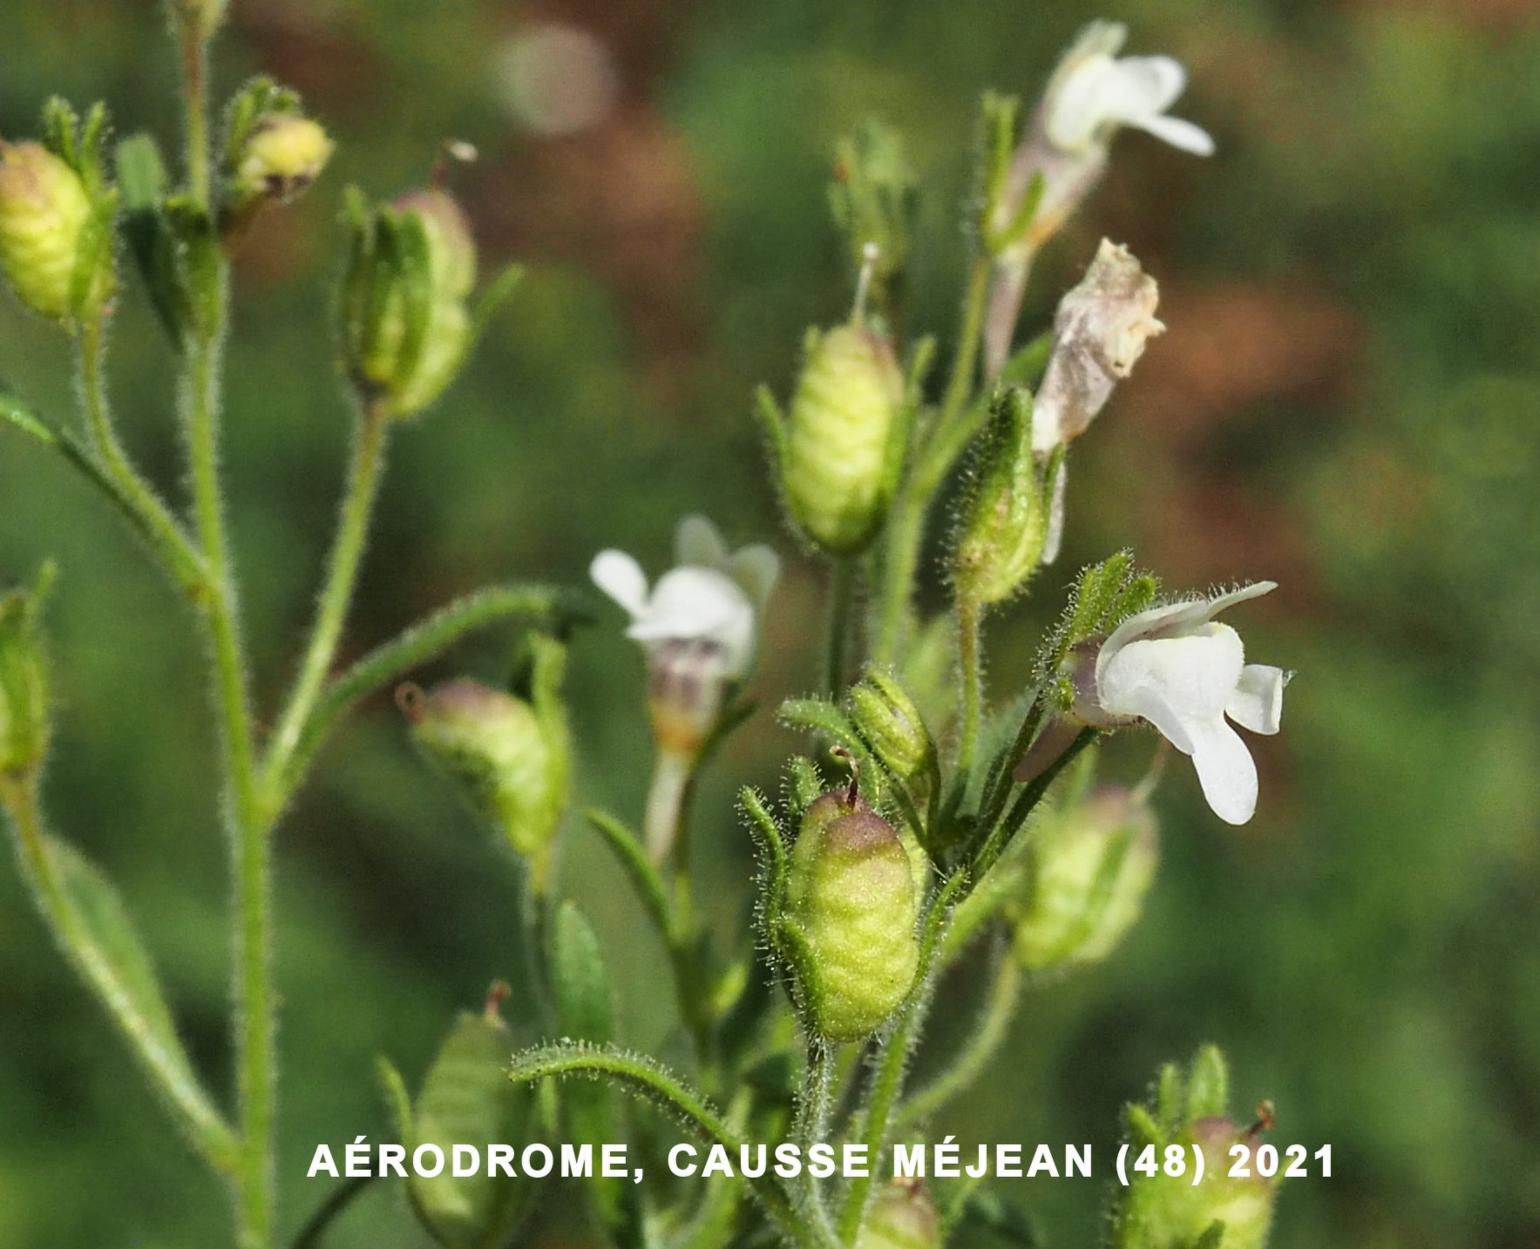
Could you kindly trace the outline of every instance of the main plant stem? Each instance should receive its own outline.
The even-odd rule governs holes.
[[[975,385],[980,342],[989,289],[990,261],[983,254],[974,260],[969,276],[951,372],[938,415],[922,439],[921,449],[895,500],[883,548],[878,612],[873,642],[873,658],[888,666],[897,663],[910,609],[924,535],[925,520],[935,496],[965,444],[966,414]]]
[[[224,757],[226,818],[230,828],[234,885],[234,996],[241,1149],[236,1188],[238,1232],[243,1249],[269,1249],[273,1232],[274,1021],[271,934],[271,813],[262,801],[257,781],[252,722],[218,470],[218,395],[220,342],[224,327],[220,324],[190,342],[185,411],[195,527],[209,572],[211,590],[204,609]],[[218,300],[222,323],[224,300]]]
[[[324,586],[311,636],[294,688],[272,743],[267,770],[269,782],[281,776],[297,746],[324,686],[335,656],[352,598],[365,546],[384,462],[388,418],[378,403],[364,402],[361,409],[349,476]]]
[[[851,614],[855,595],[857,571],[857,563],[852,556],[836,556],[831,565],[830,605],[826,659],[825,686],[830,696],[836,699],[842,697],[847,677]]]

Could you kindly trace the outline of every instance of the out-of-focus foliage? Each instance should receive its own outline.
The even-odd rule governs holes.
[[[341,263],[336,215],[345,179],[385,196],[422,181],[444,136],[474,141],[484,161],[456,175],[489,257],[528,259],[532,273],[464,383],[398,443],[350,645],[360,649],[452,592],[493,576],[579,579],[593,549],[616,542],[656,563],[682,510],[709,512],[736,544],[778,524],[747,409],[755,382],[788,383],[803,327],[844,315],[849,264],[829,223],[825,183],[836,140],[875,112],[908,132],[924,198],[913,266],[914,328],[951,328],[971,116],[981,88],[1033,91],[1074,29],[1094,15],[1130,21],[1137,50],[1170,49],[1194,80],[1183,111],[1216,133],[1220,155],[1199,163],[1125,134],[1108,181],[1038,269],[1028,311],[1039,323],[1106,234],[1131,246],[1160,281],[1169,330],[1079,449],[1066,554],[1027,605],[1000,616],[992,682],[1006,693],[1070,568],[1126,544],[1175,586],[1268,575],[1284,587],[1257,609],[1256,648],[1298,669],[1286,735],[1263,743],[1261,814],[1240,833],[1209,818],[1187,776],[1171,775],[1161,796],[1164,860],[1143,921],[1110,964],[1030,996],[1007,1062],[937,1126],[969,1140],[1115,1141],[1119,1106],[1158,1062],[1212,1039],[1231,1056],[1239,1099],[1274,1097],[1281,1139],[1335,1145],[1335,1178],[1290,1183],[1279,1204],[1277,1247],[1530,1246],[1540,1237],[1540,835],[1539,631],[1540,343],[1540,20],[1523,0],[1137,0],[1103,13],[1070,3],[578,0],[552,4],[234,1],[222,82],[260,68],[296,85],[339,142],[332,172],[302,203],[257,221],[242,257],[226,448],[261,694],[281,690],[324,546],[348,425],[326,313]],[[412,753],[389,707],[371,706],[328,752],[280,847],[286,1180],[293,1228],[322,1193],[297,1180],[315,1143],[389,1132],[370,1072],[380,1050],[420,1074],[452,1014],[520,966],[507,865]],[[224,1067],[223,847],[206,782],[211,741],[190,626],[95,498],[15,437],[0,436],[0,571],[13,582],[51,551],[64,569],[52,615],[61,727],[49,792],[58,822],[132,898],[195,1055]],[[218,1243],[225,1214],[55,954],[10,869],[0,872],[0,1246]],[[110,99],[121,129],[172,130],[174,61],[151,5],[114,0],[7,5],[0,134],[26,135],[46,94]],[[608,627],[578,637],[570,661],[577,785],[587,799],[634,810],[649,763],[637,655]],[[115,395],[128,439],[175,490],[166,344],[141,295],[130,291],[114,333]],[[612,953],[620,986],[667,974],[610,862],[576,826],[562,867]],[[772,779],[788,741],[761,715],[706,784],[699,836],[708,882],[742,880],[750,852],[730,813],[730,785]],[[58,415],[71,403],[63,345],[9,302],[0,306],[0,375]],[[805,565],[781,589],[759,683],[773,695],[813,682],[806,618],[817,583]],[[1105,1194],[1081,1181],[1021,1188],[1055,1243],[1083,1243]],[[551,19],[593,35],[588,71],[540,76],[526,40]],[[371,1196],[341,1228],[337,1244],[414,1244],[387,1200]],[[667,1051],[658,994],[622,994],[621,1038]],[[488,642],[452,665],[496,680],[511,657]]]

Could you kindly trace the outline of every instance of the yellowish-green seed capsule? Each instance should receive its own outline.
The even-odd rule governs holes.
[[[911,783],[926,779],[937,761],[935,744],[916,705],[902,685],[893,675],[879,668],[871,668],[850,691],[849,698],[852,715],[857,727],[880,762],[897,777]]]
[[[515,1045],[508,1029],[495,1011],[496,996],[486,1013],[461,1013],[427,1074],[413,1113],[413,1149],[432,1144],[442,1150],[446,1161],[442,1173],[430,1177],[414,1170],[407,1182],[410,1201],[424,1226],[443,1249],[491,1249],[504,1243],[528,1193],[526,1181],[487,1173],[484,1165],[476,1175],[452,1176],[452,1147],[473,1146],[484,1160],[488,1144],[517,1144],[523,1139],[529,1112],[529,1093],[509,1080],[505,1072]]]
[[[1178,1132],[1166,1148],[1177,1147],[1184,1151],[1186,1171],[1178,1176],[1169,1175],[1161,1165],[1154,1176],[1135,1171],[1114,1226],[1114,1249],[1189,1249],[1216,1223],[1223,1223],[1222,1249],[1264,1249],[1269,1234],[1277,1186],[1274,1180],[1260,1176],[1256,1161],[1257,1131],[1253,1128],[1241,1128],[1226,1118],[1212,1117],[1194,1121]],[[1194,1146],[1202,1151],[1204,1162],[1203,1179],[1194,1185]],[[1158,1162],[1165,1163],[1164,1148],[1157,1148]],[[1244,1150],[1245,1161],[1240,1164],[1237,1149]]]
[[[1123,790],[1107,788],[1052,816],[1036,829],[1028,845],[1026,898],[1015,925],[1015,954],[1024,967],[1039,972],[1095,963],[1106,958],[1137,920],[1155,875],[1158,857],[1157,823],[1148,805]]]
[[[245,142],[232,177],[232,190],[238,205],[269,199],[286,200],[301,192],[319,177],[332,155],[334,145],[324,129],[312,119],[294,113],[273,113],[256,122]]]
[[[514,849],[529,861],[538,879],[543,879],[552,843],[568,798],[569,756],[566,729],[557,707],[542,707],[471,680],[458,679],[439,686],[426,694],[412,686],[404,687],[397,697],[411,722],[413,738],[422,750],[461,785],[472,806],[502,832]]]
[[[857,1243],[857,1249],[934,1249],[941,1244],[940,1218],[934,1202],[917,1183],[895,1182],[884,1188],[873,1201]]]
[[[888,342],[866,328],[847,324],[814,336],[791,404],[782,465],[783,490],[791,515],[810,540],[832,554],[848,555],[860,551],[876,536],[891,500],[890,445],[903,403],[903,379]]]
[[[86,255],[86,234],[94,212],[83,181],[69,164],[35,141],[10,144],[0,141],[0,266],[20,299],[40,314],[60,321],[74,317],[80,311],[100,310],[112,292],[111,264]],[[80,264],[93,263],[98,271],[90,275],[84,292],[76,292]],[[76,293],[84,295],[77,306]]]
[[[381,396],[393,416],[411,416],[430,406],[457,377],[470,347],[474,326],[465,301],[475,284],[477,269],[476,247],[463,212],[446,192],[435,189],[404,195],[373,220],[374,239],[357,249],[347,285],[350,292],[347,331],[354,373]],[[406,245],[411,231],[420,231],[422,255]],[[394,255],[382,247],[383,234],[389,230],[396,240]],[[422,270],[409,274],[399,267],[421,264]]]
[[[35,589],[15,590],[0,597],[0,777],[18,777],[34,771],[42,764],[47,750],[50,728],[47,667],[38,619],[50,574],[46,568]]]
[[[959,592],[982,606],[1001,602],[1018,593],[1050,552],[1051,502],[1044,478],[1045,464],[1032,448],[1031,397],[1024,391],[1012,391],[1001,397],[984,436],[961,514],[954,563],[954,576]]]
[[[793,851],[787,893],[788,920],[798,930],[805,957],[803,995],[813,1025],[823,1037],[835,1041],[856,1041],[879,1029],[904,1000],[913,986],[918,960],[917,920],[918,904],[910,857],[892,827],[861,801],[842,790],[821,795],[806,811]]]

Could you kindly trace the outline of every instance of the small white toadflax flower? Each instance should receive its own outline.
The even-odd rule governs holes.
[[[748,674],[756,655],[759,623],[780,573],[779,558],[770,547],[757,543],[730,553],[716,528],[703,516],[689,515],[680,522],[676,536],[676,565],[652,586],[635,558],[615,549],[599,552],[590,565],[591,580],[632,616],[627,635],[642,644],[649,663],[649,714],[660,754],[646,813],[646,837],[655,860],[665,857],[674,840],[683,792],[695,762],[719,721],[729,689]]]
[[[626,634],[652,652],[671,643],[704,643],[717,654],[719,676],[729,680],[741,679],[753,664],[757,635],[757,618],[763,611],[779,575],[779,559],[770,547],[757,543],[730,554],[716,528],[703,516],[689,515],[678,524],[675,549],[676,565],[651,588],[638,562],[629,554],[613,549],[600,552],[591,563],[590,574],[594,582],[633,617]]]
[[[1028,223],[998,260],[985,331],[986,367],[990,376],[997,375],[1008,354],[1032,257],[1078,207],[1104,174],[1113,137],[1126,125],[1141,129],[1184,151],[1207,157],[1215,150],[1212,138],[1195,124],[1166,114],[1186,86],[1186,70],[1170,56],[1118,57],[1128,33],[1125,25],[1096,21],[1085,28],[1058,65],[1014,155],[998,202],[992,206],[992,228],[1007,231],[1020,213],[1034,182],[1041,177],[1041,195]]]
[[[1079,674],[1074,714],[1088,724],[1114,728],[1141,719],[1151,724],[1177,749],[1192,758],[1207,803],[1222,820],[1239,826],[1253,818],[1258,794],[1258,773],[1247,747],[1230,722],[1262,735],[1278,733],[1287,674],[1278,667],[1245,663],[1243,641],[1231,626],[1215,623],[1215,617],[1233,605],[1270,592],[1276,584],[1265,580],[1213,598],[1189,600],[1154,608],[1132,616],[1116,628],[1097,650],[1093,671]]]

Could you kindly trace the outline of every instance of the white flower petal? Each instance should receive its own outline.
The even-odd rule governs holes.
[[[753,544],[740,549],[728,560],[728,571],[745,591],[757,612],[764,613],[780,575],[780,558],[773,549],[763,544]]]
[[[597,586],[635,618],[643,617],[647,611],[648,582],[645,574],[633,556],[619,550],[607,549],[595,556],[590,566],[590,577]]]
[[[1181,94],[1187,82],[1186,71],[1179,62],[1167,56],[1122,57],[1114,63],[1113,73],[1107,75],[1101,89],[1103,105],[1109,117],[1125,123],[1138,124],[1141,120],[1164,112]]]
[[[1241,737],[1222,718],[1197,727],[1193,735],[1192,759],[1206,800],[1214,813],[1229,824],[1238,825],[1247,823],[1255,813],[1258,794],[1258,777],[1254,761]]]
[[[1174,147],[1199,156],[1210,156],[1216,151],[1216,145],[1211,135],[1201,127],[1187,120],[1160,114],[1126,118],[1127,125],[1142,129]]]
[[[1089,147],[1097,138],[1099,132],[1112,115],[1107,109],[1118,99],[1119,86],[1113,81],[1116,74],[1116,63],[1107,54],[1093,54],[1069,70],[1050,93],[1044,119],[1046,132],[1054,145],[1069,152]]]
[[[1103,710],[1115,717],[1148,716],[1149,691],[1154,691],[1160,702],[1191,734],[1194,728],[1221,716],[1237,685],[1244,662],[1244,649],[1238,634],[1226,625],[1210,624],[1185,637],[1137,640],[1119,650],[1097,675],[1097,696]],[[1173,743],[1182,749],[1181,742],[1172,736]]]
[[[680,565],[696,565],[711,568],[725,568],[728,560],[728,551],[725,543],[716,527],[707,517],[697,514],[691,514],[682,518],[676,530],[675,553],[676,563]]]
[[[1203,620],[1211,620],[1237,604],[1266,595],[1277,588],[1278,583],[1268,580],[1248,584],[1237,589],[1210,599]]]
[[[633,624],[626,634],[641,642],[700,639],[714,642],[723,648],[726,674],[735,678],[746,672],[752,660],[755,634],[753,609],[743,589],[730,577],[713,569],[692,566],[673,569],[661,579],[652,596],[646,616]]]
[[[1225,713],[1229,718],[1248,730],[1265,735],[1275,735],[1280,729],[1284,687],[1286,683],[1286,675],[1282,669],[1266,665],[1248,664],[1243,668],[1236,687],[1225,707]]]

